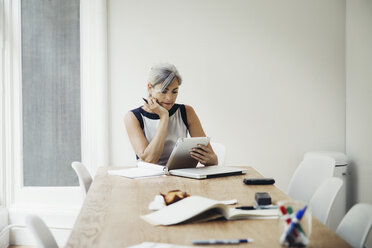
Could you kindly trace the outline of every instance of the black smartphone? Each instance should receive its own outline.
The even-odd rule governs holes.
[[[275,180],[272,178],[246,178],[242,180],[244,181],[243,182],[248,185],[271,185],[275,183]]]
[[[148,103],[147,99],[143,98],[142,99],[147,103],[148,105]]]

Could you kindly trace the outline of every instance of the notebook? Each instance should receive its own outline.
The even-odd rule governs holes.
[[[216,165],[214,166],[199,167],[193,168],[187,168],[181,169],[169,170],[169,174],[176,176],[186,177],[190,178],[199,179],[203,179],[219,177],[225,176],[240,175],[245,174],[247,173],[247,169],[235,167],[221,166]]]

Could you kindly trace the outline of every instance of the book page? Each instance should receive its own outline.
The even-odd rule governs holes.
[[[144,220],[153,225],[172,225],[180,223],[190,219],[210,209],[214,208],[218,208],[221,212],[225,212],[227,207],[223,204],[218,201],[203,197],[199,196],[190,196],[173,204],[163,208],[155,212],[151,213],[147,215],[141,216]]]
[[[228,218],[226,218],[230,220],[245,219],[267,219],[278,218],[279,214],[278,209],[268,209],[248,210],[244,210],[232,208],[228,208]]]
[[[182,223],[188,224],[186,223],[194,223],[205,222],[220,219],[226,219],[222,213],[221,213],[220,209],[216,208],[212,208],[212,209],[207,210],[189,219]]]

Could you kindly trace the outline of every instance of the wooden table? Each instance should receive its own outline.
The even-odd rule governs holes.
[[[145,242],[158,242],[192,246],[192,240],[196,239],[233,238],[253,238],[254,242],[247,244],[240,244],[239,247],[280,247],[279,240],[278,220],[254,220],[218,221],[194,224],[181,224],[173,226],[153,226],[142,220],[140,216],[151,212],[148,208],[149,203],[153,200],[155,195],[177,189],[187,192],[192,195],[199,195],[218,200],[238,199],[239,205],[253,205],[255,192],[268,191],[274,203],[280,200],[289,199],[289,197],[274,186],[248,186],[242,183],[243,177],[262,177],[259,173],[249,166],[247,175],[241,176],[233,176],[202,180],[198,180],[172,176],[143,179],[130,179],[122,177],[107,175],[107,169],[121,169],[117,167],[101,167],[98,172],[90,188],[68,241],[66,247],[87,247],[91,248],[98,247],[120,248]],[[318,221],[313,218],[312,230],[309,247],[351,247],[336,234]],[[218,245],[218,247],[231,247]]]

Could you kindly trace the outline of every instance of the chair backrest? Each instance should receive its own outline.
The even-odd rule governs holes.
[[[49,229],[41,218],[35,215],[27,215],[25,221],[26,225],[29,230],[30,230],[36,241],[37,247],[40,248],[58,248],[58,246],[54,237]]]
[[[329,227],[328,218],[336,198],[344,182],[340,178],[332,177],[325,180],[318,188],[313,195],[310,201],[310,204],[312,215],[320,221],[325,225]]]
[[[362,248],[364,246],[372,226],[372,205],[365,203],[360,203],[355,205],[349,210],[340,223],[336,231],[337,234],[339,235],[351,245],[354,247]]]
[[[214,151],[218,158],[218,165],[222,166],[224,165],[226,149],[224,145],[220,143],[217,143],[211,142],[211,145]]]
[[[291,179],[287,193],[292,199],[304,201],[308,203],[310,202],[311,198],[316,190],[325,179],[332,177],[334,173],[335,163],[336,163],[334,159],[326,156],[322,157],[318,157],[310,158],[305,158],[300,164],[295,171]]]
[[[89,189],[92,182],[92,178],[89,172],[86,167],[82,163],[78,162],[72,162],[71,166],[75,171],[77,175],[79,180],[79,184],[83,195],[85,197]]]

